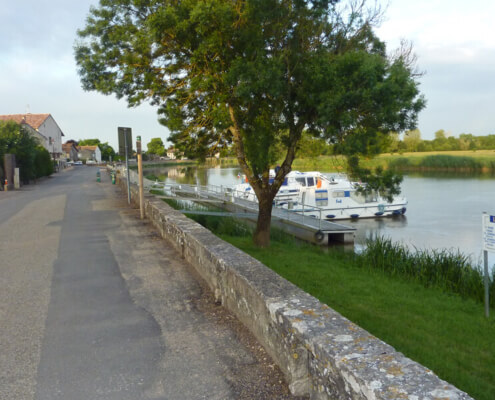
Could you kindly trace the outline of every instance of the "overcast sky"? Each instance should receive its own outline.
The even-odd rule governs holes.
[[[165,141],[169,133],[157,121],[156,108],[146,105],[129,109],[124,101],[119,101],[112,97],[82,90],[74,61],[73,50],[77,29],[83,27],[91,4],[97,5],[97,0],[0,0],[0,114],[51,113],[68,139],[99,138],[117,148],[117,126],[130,126],[133,130],[133,142],[136,135],[141,134],[144,146],[154,137],[160,137]],[[495,134],[495,31],[493,19],[495,12],[495,0],[389,0],[385,20],[378,30],[379,36],[387,42],[390,50],[397,47],[401,38],[412,40],[418,59],[418,68],[426,73],[421,79],[421,89],[428,101],[427,108],[420,114],[418,127],[424,139],[432,139],[436,130],[443,129],[456,136],[463,132],[481,135]]]

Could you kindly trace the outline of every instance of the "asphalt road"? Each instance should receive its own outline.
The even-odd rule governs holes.
[[[103,171],[101,183],[96,182],[96,167],[81,166],[65,171],[15,192],[0,192],[0,400],[64,400],[215,399],[291,399],[282,375],[262,348],[239,322],[223,308],[214,304],[212,296],[195,272],[146,222],[139,219],[139,211],[128,207],[125,194],[109,182],[109,176]]]

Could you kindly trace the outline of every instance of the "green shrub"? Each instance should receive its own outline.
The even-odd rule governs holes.
[[[34,163],[34,168],[33,172],[35,178],[38,178],[46,176],[50,176],[54,171],[53,162],[48,151],[42,146],[37,146],[35,150]]]

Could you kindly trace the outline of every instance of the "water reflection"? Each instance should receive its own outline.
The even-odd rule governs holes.
[[[152,168],[144,170],[145,175],[154,177],[160,181],[164,181],[168,183],[173,183],[199,185],[205,185],[231,186],[240,183],[240,168],[222,168],[218,167],[212,168],[202,168],[194,166],[185,166],[183,167],[176,167]]]

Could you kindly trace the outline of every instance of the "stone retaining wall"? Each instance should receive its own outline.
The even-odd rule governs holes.
[[[471,399],[468,395],[439,378],[426,368],[407,358],[397,351],[281,277],[255,259],[220,239],[209,231],[155,197],[147,195],[145,199],[145,214],[160,232],[163,238],[167,239],[187,261],[191,263],[210,286],[218,300],[241,320],[254,334],[286,375],[291,392],[296,395],[309,395],[310,399],[398,399],[421,400],[448,399],[452,400]],[[133,186],[131,191],[133,202],[139,199],[137,189]],[[123,179],[121,185],[126,186]]]

